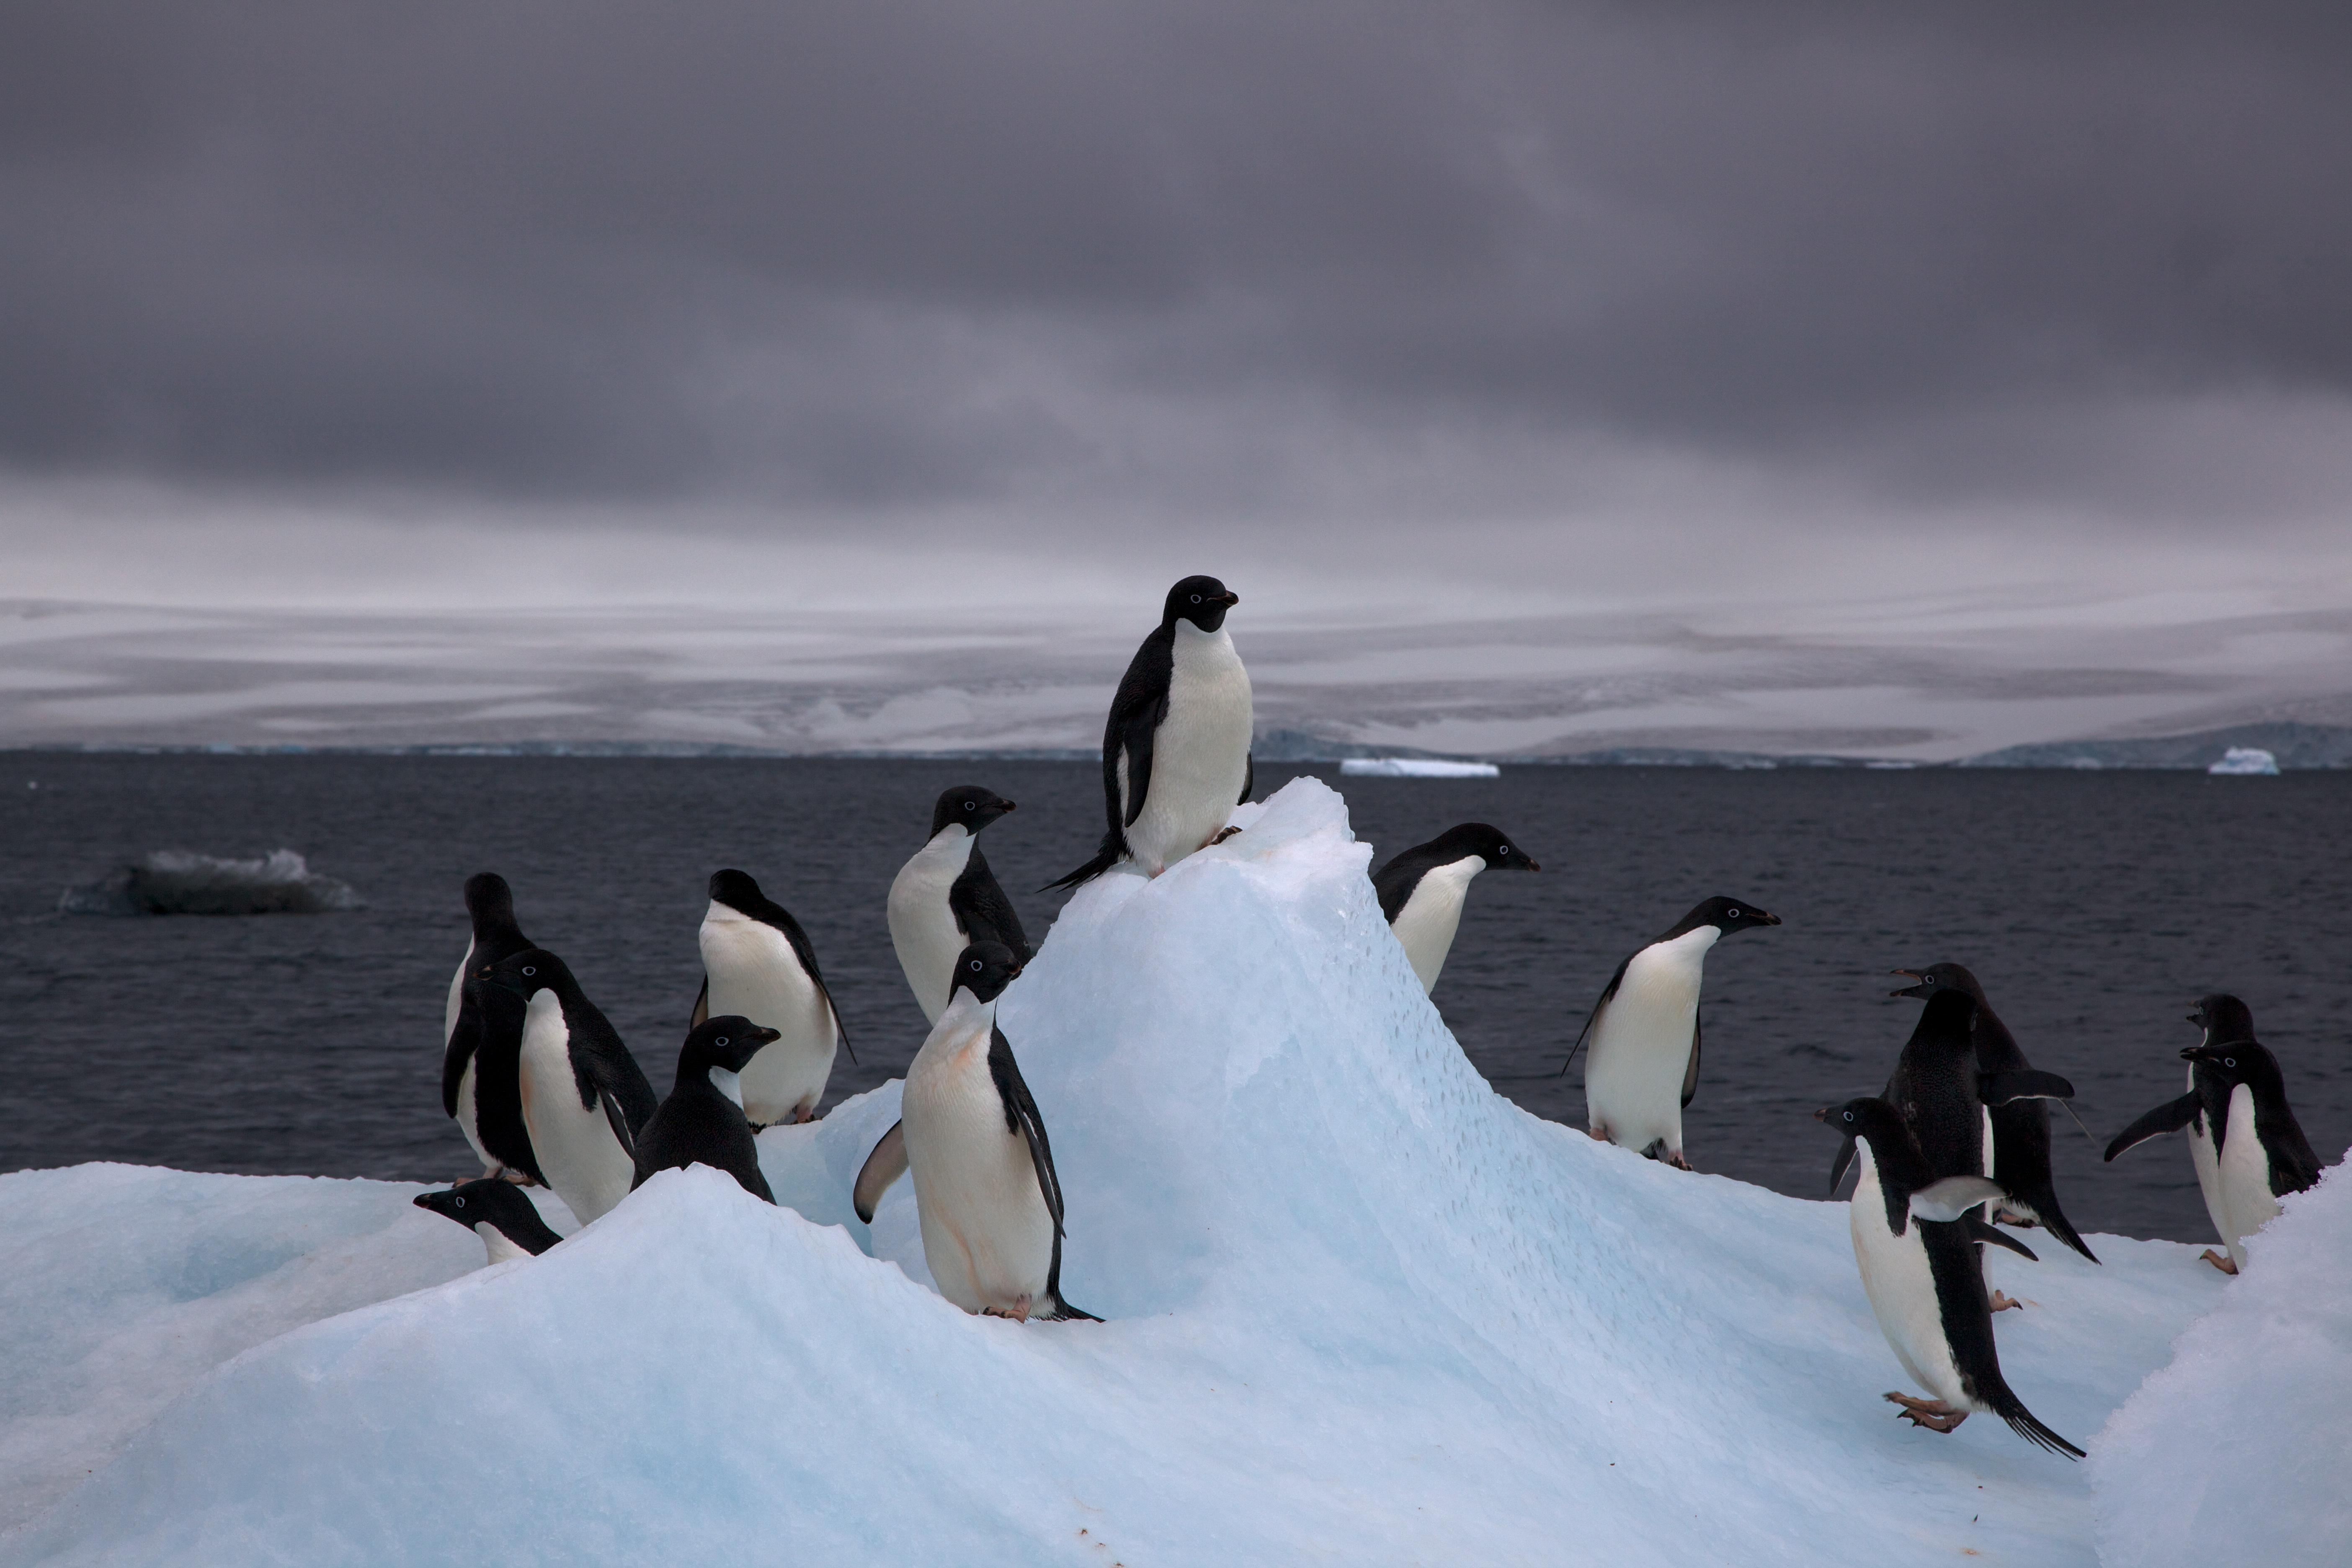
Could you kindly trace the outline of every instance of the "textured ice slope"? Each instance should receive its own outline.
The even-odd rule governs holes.
[[[895,1087],[761,1141],[782,1213],[706,1171],[667,1173],[547,1257],[439,1282],[446,1261],[414,1265],[419,1289],[263,1342],[197,1385],[89,1483],[0,1552],[5,1562],[1388,1563],[1730,1562],[2094,1561],[2088,1476],[1979,1417],[1948,1438],[1899,1426],[1877,1395],[1903,1384],[1857,1283],[1842,1209],[1668,1169],[1517,1111],[1469,1068],[1382,924],[1338,795],[1297,780],[1233,840],[1150,881],[1113,875],[1073,900],[1002,1013],[1052,1131],[1069,1203],[1066,1292],[1111,1322],[1018,1325],[964,1316],[927,1288],[903,1182],[866,1231],[846,1215],[850,1174],[895,1112]],[[1997,1256],[1995,1280],[2037,1303],[2000,1328],[2009,1377],[2042,1419],[2094,1448],[2100,1426],[2230,1286],[2180,1246],[2099,1237],[2102,1269],[2050,1247],[2041,1266]],[[390,1184],[328,1184],[448,1232]]]

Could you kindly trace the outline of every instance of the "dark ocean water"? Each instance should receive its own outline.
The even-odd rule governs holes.
[[[448,1179],[468,1173],[470,1153],[437,1102],[443,994],[467,938],[459,885],[481,868],[509,878],[526,931],[565,956],[664,1089],[700,977],[695,940],[709,870],[740,865],[807,926],[863,1064],[837,1068],[832,1100],[900,1074],[925,1034],[887,941],[883,894],[947,784],[982,782],[1022,803],[984,844],[1036,938],[1060,901],[1028,890],[1087,858],[1101,828],[1098,771],[1054,763],[10,754],[0,773],[0,1169],[111,1159],[221,1171]],[[1695,1164],[1797,1194],[1820,1197],[1835,1142],[1808,1112],[1882,1084],[1918,1007],[1886,996],[1889,969],[1951,959],[1972,966],[2035,1064],[2073,1079],[2080,1112],[2100,1139],[2182,1088],[2187,1005],[2211,988],[2247,998],[2315,1146],[2332,1163],[2352,1133],[2352,773],[2230,780],[2182,773],[1513,769],[1498,781],[1343,780],[1331,768],[1264,767],[1260,796],[1303,771],[1341,786],[1380,859],[1465,818],[1494,821],[1546,866],[1541,875],[1481,877],[1435,998],[1473,1062],[1528,1110],[1580,1126],[1580,1078],[1549,1078],[1618,960],[1711,892],[1759,902],[1787,924],[1727,939],[1707,962],[1706,1075],[1685,1122]],[[368,903],[344,914],[114,919],[57,913],[60,893],[159,848],[255,858],[288,846]],[[2107,1165],[2063,1116],[2057,1120],[2060,1196],[2082,1229],[2211,1240],[2185,1152],[2171,1139]]]

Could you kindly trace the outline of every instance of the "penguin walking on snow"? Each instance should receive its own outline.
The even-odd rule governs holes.
[[[1384,917],[1402,946],[1425,993],[1433,991],[1455,937],[1470,881],[1486,868],[1535,871],[1540,867],[1496,828],[1484,823],[1465,823],[1447,830],[1436,838],[1402,852],[1381,867],[1372,879]]]
[[[1212,576],[1192,576],[1176,583],[1164,600],[1162,622],[1139,646],[1114,695],[1103,742],[1103,771],[1108,826],[1097,856],[1048,887],[1076,888],[1130,858],[1151,878],[1223,836],[1228,817],[1252,789],[1253,695],[1249,678],[1224,627],[1225,616],[1239,598]]]
[[[2189,1016],[2206,1029],[2203,1042],[2180,1053],[2189,1064],[2189,1092],[2145,1114],[2114,1140],[2105,1154],[2109,1162],[2128,1147],[2160,1133],[2188,1128],[2209,1211],[2227,1248],[2226,1258],[2208,1248],[2202,1257],[2225,1273],[2236,1274],[2245,1263],[2244,1238],[2281,1213],[2278,1199],[2315,1184],[2321,1167],[2285,1098],[2283,1075],[2273,1054],[2254,1038],[2250,1009],[2235,996],[2216,993],[2202,999]]]
[[[1638,950],[1622,963],[1587,1019],[1575,1045],[1590,1044],[1585,1081],[1591,1136],[1637,1150],[1685,1170],[1691,1168],[1684,1156],[1681,1111],[1695,1097],[1701,1056],[1699,1005],[1705,955],[1721,936],[1753,927],[1780,925],[1780,918],[1749,904],[1717,896],[1703,902],[1657,939]]]
[[[2017,1434],[2045,1448],[2080,1459],[2084,1452],[2035,1418],[2006,1384],[2000,1370],[1975,1244],[1990,1243],[2034,1258],[2023,1245],[1983,1221],[1976,1207],[2001,1194],[1997,1184],[1979,1174],[1934,1178],[1903,1117],[1885,1100],[1864,1098],[1815,1112],[1816,1117],[1858,1142],[1861,1173],[1850,1207],[1850,1228],[1858,1268],[1876,1320],[1898,1360],[1929,1398],[1886,1393],[1901,1418],[1948,1434],[1976,1411],[1997,1413]]]
[[[2099,1261],[2059,1208],[2052,1169],[2049,1111],[2043,1098],[2022,1097],[1986,1109],[1991,1148],[1983,1173],[2000,1184],[2004,1195],[1997,1219],[2009,1224],[2043,1226],[2061,1242],[2094,1263]],[[1975,1001],[1974,1055],[1979,1072],[1989,1075],[2030,1071],[2032,1066],[1989,1004],[1981,985],[1970,971],[1957,963],[1938,963],[1921,970],[1894,972],[1919,983],[1890,994],[1927,998],[1941,988],[1963,991]],[[1896,1099],[1891,1085],[1887,1099]]]
[[[900,868],[890,886],[887,908],[894,950],[928,1024],[935,1024],[948,1004],[956,959],[965,946],[992,941],[1013,951],[1016,963],[1025,964],[1032,952],[1016,912],[975,843],[980,831],[1014,809],[1016,804],[976,784],[944,791],[936,803],[929,840]]]
[[[542,949],[530,949],[489,967],[488,981],[527,1003],[520,1057],[520,1099],[530,1145],[545,1180],[584,1226],[610,1210],[631,1190],[635,1168],[628,1140],[637,1136],[656,1109],[656,1098],[644,1074],[604,1015],[591,1003],[562,960]]]
[[[546,1223],[528,1196],[519,1187],[502,1179],[486,1176],[443,1190],[416,1194],[414,1204],[475,1231],[484,1242],[488,1265],[541,1255],[562,1239]]]
[[[741,1104],[740,1076],[759,1052],[779,1038],[779,1031],[756,1025],[741,1016],[729,1015],[705,1020],[691,1030],[681,1047],[673,1089],[632,1141],[635,1169],[631,1188],[642,1185],[656,1171],[700,1164],[730,1173],[746,1192],[772,1205],[775,1200],[760,1165],[756,1141]],[[616,1124],[616,1136],[627,1131]]]
[[[837,1049],[847,1043],[809,939],[792,913],[764,895],[750,875],[731,868],[714,873],[709,881],[710,901],[698,936],[707,977],[690,1022],[697,1026],[712,1016],[739,1015],[779,1032],[779,1040],[754,1058],[741,1083],[743,1109],[753,1126],[811,1121],[824,1092]]]
[[[481,872],[467,879],[463,895],[472,926],[468,948],[452,980],[445,1010],[442,1096],[445,1113],[456,1121],[488,1173],[527,1173],[530,1165],[506,1159],[484,1142],[479,1124],[475,1062],[483,1027],[478,1010],[468,1003],[466,985],[475,967],[495,963],[533,945],[517,925],[509,885],[496,873]]]
[[[1020,969],[1001,943],[971,945],[959,956],[951,1000],[908,1070],[902,1103],[904,1149],[914,1184],[926,1261],[943,1296],[970,1312],[1013,1318],[1094,1319],[1062,1298],[1059,1278],[1064,1234],[1064,1201],[1042,1117],[995,1017],[998,998]]]

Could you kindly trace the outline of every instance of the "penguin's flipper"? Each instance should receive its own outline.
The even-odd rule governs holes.
[[[605,1118],[618,1143],[634,1160],[635,1153],[635,1138],[628,1125],[627,1118],[613,1090],[600,1087],[598,1092]]]
[[[1847,1172],[1853,1163],[1856,1154],[1856,1140],[1849,1137],[1843,1141],[1842,1146],[1833,1159],[1830,1173],[1829,1190],[1831,1196],[1834,1196]]]
[[[481,1014],[471,996],[462,998],[458,1014],[446,1045],[442,1092],[445,1114],[453,1120],[458,1115],[458,1099],[466,1069],[472,1062],[481,1036]]]
[[[1047,1136],[1035,1100],[1021,1075],[1008,1041],[999,1028],[992,1032],[988,1065],[1005,1109],[1008,1129],[1022,1133],[1028,1145],[1042,1194],[1051,1215],[1057,1239],[1064,1228],[1064,1204]]]
[[[1982,1176],[1955,1174],[1913,1191],[1908,1201],[1909,1211],[1922,1218],[1941,1223],[1953,1223],[1979,1205],[2003,1196],[2000,1184]]]
[[[2174,1100],[2166,1102],[2143,1114],[2116,1137],[2105,1150],[2104,1160],[2111,1162],[2126,1150],[2156,1136],[2182,1130],[2194,1120],[2201,1107],[2200,1095],[2193,1090]]]
[[[853,1204],[861,1222],[870,1225],[883,1194],[908,1169],[902,1121],[894,1124],[877,1143],[861,1168],[854,1184]]]
[[[1579,1052],[1600,1023],[1607,1008],[1620,989],[1633,956],[1629,954],[1620,964],[1604,990],[1591,1011],[1558,1075],[1565,1076]]]
[[[706,974],[693,1008],[688,1029],[699,1026],[709,1019],[709,980]]]
[[[2038,1257],[2020,1240],[1988,1223],[1972,1212],[1964,1215],[1960,1222],[1969,1239],[2002,1247],[2018,1254],[2032,1261],[2039,1262]]]
[[[1700,1068],[1702,1035],[1702,1024],[1699,1016],[1695,1012],[1693,1036],[1690,1053],[1680,1092],[1680,1105],[1686,1109],[1694,1100]]]
[[[2075,1096],[2071,1082],[2059,1075],[2035,1069],[2027,1068],[1979,1075],[1978,1081],[1979,1098],[1986,1106],[2002,1105],[2017,1100],[2031,1099],[2070,1100]]]

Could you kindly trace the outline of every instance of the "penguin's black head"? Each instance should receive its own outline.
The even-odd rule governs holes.
[[[1015,803],[982,786],[967,784],[946,790],[937,800],[931,831],[934,836],[954,824],[961,824],[969,833],[975,836],[990,824],[1015,809]]]
[[[709,881],[709,896],[712,900],[743,912],[751,913],[766,901],[756,881],[746,872],[734,868],[724,868],[713,873]]]
[[[1694,910],[1685,921],[1685,929],[1695,929],[1703,925],[1715,925],[1726,935],[1749,928],[1780,925],[1780,919],[1748,901],[1718,896],[1706,900]]]
[[[464,900],[470,917],[478,928],[487,921],[504,926],[514,925],[512,895],[509,886],[501,876],[491,872],[479,872],[469,878],[464,886]]]
[[[1891,973],[1916,980],[1918,984],[1891,992],[1891,996],[1926,999],[1938,991],[1947,989],[1963,992],[1981,1003],[1982,989],[1970,971],[1957,963],[1937,963],[1920,969],[1898,969]]]
[[[1215,577],[1198,575],[1183,579],[1170,589],[1163,609],[1163,626],[1171,626],[1179,620],[1189,621],[1205,633],[1214,633],[1222,627],[1227,610],[1240,601]]]
[[[712,1068],[740,1074],[761,1048],[781,1037],[780,1031],[755,1024],[742,1016],[728,1015],[709,1018],[691,1030],[681,1047],[679,1072],[682,1078],[695,1067]]]
[[[2204,1029],[2206,1044],[2255,1039],[2250,1007],[2240,999],[2231,994],[2216,993],[2200,998],[2187,1018]]]
[[[542,1223],[530,1199],[515,1184],[498,1177],[482,1177],[447,1189],[419,1194],[413,1200],[414,1204],[469,1228],[484,1221],[512,1236],[517,1229],[534,1228]]]
[[[1465,823],[1449,829],[1433,841],[1433,847],[1441,855],[1440,865],[1474,855],[1480,857],[1487,868],[1532,871],[1540,869],[1539,865],[1514,844],[1498,829],[1485,823]]]
[[[968,945],[956,959],[952,989],[971,991],[975,1000],[984,1003],[995,1000],[1023,968],[1010,949],[997,942],[980,942]]]
[[[1900,1115],[1887,1101],[1873,1097],[1860,1097],[1836,1106],[1823,1107],[1813,1113],[1815,1119],[1845,1136],[1867,1139],[1902,1130]]]
[[[553,984],[565,973],[561,961],[546,950],[531,948],[499,961],[478,966],[474,978],[526,999]]]
[[[2181,1050],[2181,1058],[2204,1068],[2206,1073],[2228,1085],[2248,1084],[2259,1090],[2283,1081],[2275,1061],[2268,1049],[2249,1038],[2222,1043],[2208,1043]]]

